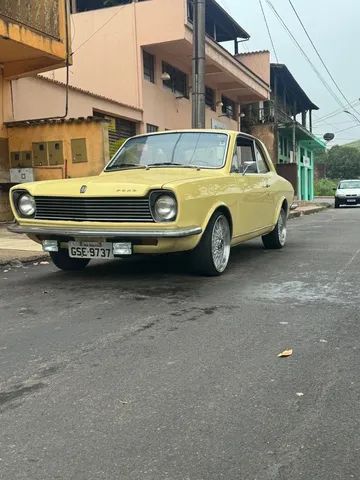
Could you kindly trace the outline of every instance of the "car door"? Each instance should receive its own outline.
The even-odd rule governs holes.
[[[271,226],[274,220],[275,208],[275,191],[276,176],[275,172],[270,169],[265,153],[259,142],[255,141],[255,154],[257,170],[261,185],[259,192],[259,200],[261,212],[261,216],[259,217],[261,225],[258,228]]]
[[[236,199],[235,218],[233,220],[233,237],[240,237],[252,233],[264,227],[268,215],[264,213],[263,209],[268,197],[265,176],[258,173],[256,158],[256,145],[252,138],[239,135],[235,149],[231,171],[233,190],[236,194]]]

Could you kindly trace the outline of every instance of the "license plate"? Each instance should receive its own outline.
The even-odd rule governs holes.
[[[356,199],[347,199],[347,202],[355,203],[356,201]]]
[[[74,242],[69,242],[68,245],[69,256],[72,258],[84,258],[91,259],[95,258],[102,259],[114,259],[112,243],[108,242]]]

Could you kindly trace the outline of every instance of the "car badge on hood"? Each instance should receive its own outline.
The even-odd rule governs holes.
[[[82,194],[86,193],[87,189],[87,186],[86,185],[82,185],[80,189],[80,193]]]

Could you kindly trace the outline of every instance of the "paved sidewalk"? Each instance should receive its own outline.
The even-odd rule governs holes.
[[[4,224],[0,224],[0,265],[5,265],[16,262],[22,262],[24,263],[43,259],[48,257],[48,255],[42,251],[42,246],[32,241],[25,235],[14,234],[9,232]]]
[[[31,240],[25,235],[21,235],[10,233],[7,229],[5,224],[0,224],[0,265],[5,265],[16,262],[20,262],[25,263],[49,258],[48,254],[44,253],[41,246]],[[290,218],[294,218],[319,212],[331,206],[328,204],[324,204],[304,202],[298,202],[298,207],[290,212]]]

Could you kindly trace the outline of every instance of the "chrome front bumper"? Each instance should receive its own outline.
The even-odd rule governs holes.
[[[180,238],[195,235],[202,233],[201,227],[191,227],[159,230],[157,229],[136,230],[120,229],[112,230],[108,229],[104,230],[100,229],[82,228],[71,228],[73,227],[64,228],[45,226],[22,226],[18,224],[13,224],[8,226],[8,230],[13,233],[35,235],[49,235],[69,237],[87,237],[100,237],[123,238]]]

